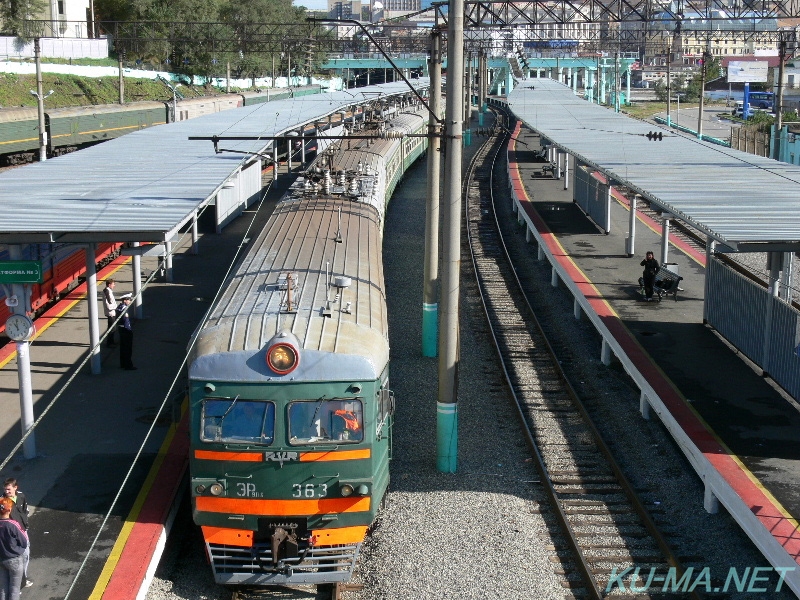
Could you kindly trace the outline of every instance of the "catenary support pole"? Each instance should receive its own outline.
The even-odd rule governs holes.
[[[672,60],[671,51],[671,46],[667,45],[667,85],[666,83],[667,90],[667,127],[671,129],[671,58]]]
[[[458,432],[457,396],[459,340],[459,295],[461,199],[463,78],[464,74],[463,40],[464,0],[449,0],[447,82],[445,129],[446,152],[443,202],[443,253],[441,285],[442,311],[440,324],[439,379],[437,411],[437,471],[455,473],[457,466],[457,444]]]
[[[774,104],[774,109],[776,117],[774,126],[773,149],[773,159],[777,160],[781,160],[781,138],[783,122],[783,101],[784,79],[784,67],[786,60],[786,55],[787,45],[786,40],[781,40],[779,44],[779,63],[777,89],[776,100]]]
[[[425,251],[423,297],[422,356],[433,357],[437,356],[438,340],[438,314],[439,310],[438,295],[439,231],[439,212],[441,165],[440,138],[436,135],[439,131],[436,120],[430,115],[428,128],[429,134],[427,164],[427,198],[425,232]],[[441,117],[441,85],[442,77],[441,32],[435,28],[431,35],[431,43],[429,63],[430,89],[430,110],[436,117]]]
[[[706,79],[707,65],[708,60],[710,60],[711,56],[710,52],[705,52],[703,58],[703,63],[701,67],[700,91],[698,113],[697,138],[701,140],[703,139],[703,124],[704,102],[705,83]]]
[[[119,104],[124,104],[124,97],[125,89],[124,76],[123,63],[122,56],[119,57],[118,70]]]
[[[43,85],[41,66],[40,40],[37,36],[34,40],[35,63],[37,86],[37,99],[38,121],[39,145],[39,159],[41,163],[47,159],[47,152],[48,136],[45,123]]]

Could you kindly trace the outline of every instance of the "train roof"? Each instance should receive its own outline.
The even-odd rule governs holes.
[[[335,172],[341,171],[356,173],[360,167],[365,176],[360,178],[360,201],[372,205],[378,212],[381,231],[385,212],[386,200],[384,192],[387,184],[386,179],[387,175],[383,158],[388,153],[391,146],[398,144],[396,139],[379,139],[361,139],[343,140],[342,145],[348,152],[336,152],[331,159],[330,169]],[[408,133],[417,131],[427,122],[425,110],[421,107],[393,114],[387,130]],[[295,181],[288,192],[298,197],[303,194],[306,178],[305,173]],[[334,183],[334,191],[346,192]]]
[[[216,154],[210,141],[188,140],[192,136],[275,136],[361,103],[376,99],[409,94],[408,85],[401,82],[279,100],[207,115],[186,121],[147,128],[74,153],[0,173],[0,243],[64,242],[155,242],[172,241],[180,237],[180,229],[194,218],[196,211],[213,202],[226,180],[254,160],[254,153],[264,152],[273,142],[262,139],[226,141],[225,148],[240,152]],[[428,87],[429,79],[415,79],[410,82],[418,89]]]
[[[267,343],[279,332],[289,332],[299,340],[301,355],[299,369],[284,378],[293,380],[316,379],[374,379],[379,377],[389,360],[388,329],[382,261],[379,217],[374,207],[342,196],[323,197],[280,202],[268,223],[226,285],[226,289],[199,332],[193,350],[189,376],[193,379],[259,381],[282,379],[266,368],[263,358]],[[287,278],[292,273],[291,307]]]
[[[38,119],[38,112],[36,108],[21,107],[17,108],[4,108],[0,109],[0,123],[14,122],[34,119],[34,120]]]
[[[165,111],[166,107],[164,102],[152,101],[144,101],[127,104],[108,104],[68,107],[64,107],[56,109],[49,109],[44,111],[52,118],[70,118],[76,116],[107,114],[115,114],[121,112],[134,112],[142,110],[151,110],[153,109]]]

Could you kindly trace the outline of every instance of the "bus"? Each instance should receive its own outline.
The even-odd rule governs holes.
[[[774,92],[756,91],[751,91],[749,94],[749,104],[750,108],[756,108],[772,110],[774,105]]]

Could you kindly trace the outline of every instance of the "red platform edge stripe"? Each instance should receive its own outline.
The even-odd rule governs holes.
[[[756,478],[738,463],[728,449],[721,444],[713,433],[695,411],[689,407],[672,383],[653,362],[594,286],[577,267],[534,208],[520,176],[516,159],[515,142],[521,128],[519,120],[508,147],[508,162],[512,185],[522,206],[539,232],[554,257],[574,281],[609,330],[639,371],[643,374],[677,422],[704,455],[748,506],[761,523],[784,548],[796,562],[800,563],[800,533],[791,521],[764,491],[761,486],[752,480]]]
[[[103,600],[136,600],[144,583],[161,538],[165,533],[166,523],[181,486],[184,485],[184,475],[188,467],[189,441],[189,411],[185,410],[168,450],[135,523],[127,540],[116,567],[102,595]]]

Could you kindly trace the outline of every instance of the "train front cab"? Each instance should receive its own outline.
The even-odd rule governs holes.
[[[388,369],[375,381],[311,382],[281,382],[261,384],[192,381],[191,482],[194,520],[201,527],[217,584],[274,585],[307,583],[322,584],[349,580],[362,542],[388,488],[393,398],[388,391]]]

